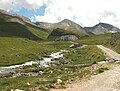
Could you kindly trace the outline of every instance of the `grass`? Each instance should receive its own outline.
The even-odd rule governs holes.
[[[5,38],[1,37],[0,40],[0,66],[4,66],[16,64],[20,64],[25,62],[33,60],[37,60],[43,56],[47,54],[55,51],[59,51],[62,48],[68,48],[71,43],[67,42],[42,42],[34,41],[22,38],[7,38],[7,37]]]
[[[77,64],[92,64],[94,62],[98,62],[104,60],[105,60],[106,57],[104,55],[100,49],[99,49],[95,46],[94,46],[90,45],[92,46],[87,46],[81,49],[82,48],[77,48],[71,51],[74,51],[71,53],[66,53],[65,57],[69,59],[71,59],[71,60],[75,66],[76,63]]]
[[[78,42],[82,44],[92,45],[96,45],[100,44],[100,45],[104,44],[111,38],[111,34],[109,32],[108,34],[104,34],[96,35],[88,35],[84,36],[75,42]]]
[[[105,46],[110,48],[114,50],[119,53],[120,53],[120,33],[116,33],[112,34],[109,40],[104,44]]]
[[[52,52],[60,51],[62,49],[66,49],[71,51],[71,53],[66,53],[65,55],[65,59],[59,60],[63,64],[54,67],[43,68],[39,68],[35,66],[29,66],[24,68],[26,69],[22,69],[16,72],[21,73],[27,73],[32,72],[33,74],[35,73],[39,73],[37,72],[42,71],[45,73],[34,77],[28,77],[8,78],[0,78],[0,87],[1,91],[9,91],[10,89],[14,89],[16,88],[21,89],[25,89],[26,91],[30,91],[31,88],[35,88],[36,87],[43,90],[43,91],[48,90],[51,88],[64,88],[64,83],[67,81],[76,79],[77,77],[82,78],[93,73],[89,68],[95,60],[96,62],[101,61],[102,61],[106,58],[105,57],[101,51],[100,49],[99,49],[95,46],[91,45],[87,46],[84,48],[69,48],[69,47],[72,43],[66,41],[66,42],[61,41],[57,42],[47,41],[33,41],[28,39],[22,38],[16,38],[4,37],[0,37],[0,66],[4,66],[18,64],[24,63],[24,62],[33,60],[37,60],[43,56],[44,56]],[[95,38],[95,36],[90,36],[87,38],[81,38],[78,42],[82,44],[87,44],[87,41],[86,41],[88,38],[88,44],[96,44],[99,42],[95,42],[91,43],[91,40]],[[63,82],[60,84],[56,84],[57,79],[61,79]],[[93,40],[96,41],[101,40],[100,44],[104,38],[100,38],[100,36],[99,35],[98,39]],[[68,60],[72,63],[68,64],[64,64],[67,60]],[[101,36],[105,36],[105,41],[108,40],[108,36],[106,37],[105,35],[101,35]],[[29,87],[27,84],[28,81],[31,85]],[[99,71],[100,73],[101,69],[100,68],[97,72]],[[102,71],[104,70],[103,68]],[[52,70],[52,74],[51,72]]]
[[[97,73],[102,73],[107,70],[110,70],[106,67],[103,68],[102,66],[101,68],[97,69]]]
[[[65,30],[57,28],[58,29],[55,29],[52,31],[48,37],[48,40],[60,40],[60,37],[64,35],[74,35],[79,38],[83,37],[84,36],[88,34],[86,34],[81,32],[69,30]]]
[[[15,16],[4,14],[1,13],[0,18],[0,37],[13,37],[22,38],[26,38],[34,40],[47,39],[47,38],[49,34],[47,31],[47,30],[40,28],[32,24],[26,20],[24,18],[24,20],[17,16]]]
[[[9,91],[11,89],[17,89],[15,88],[24,89],[28,89],[37,87],[41,89],[46,88],[48,89],[52,87],[52,88],[56,88],[58,86],[56,86],[57,84],[56,83],[58,78],[61,79],[62,79],[63,83],[59,84],[58,85],[60,89],[62,85],[63,88],[64,81],[67,81],[68,79],[72,79],[76,77],[77,76],[79,76],[81,78],[87,74],[91,73],[90,72],[89,70],[84,70],[80,68],[82,67],[68,66],[61,66],[57,67],[43,69],[48,72],[48,73],[46,73],[42,75],[35,77],[26,77],[10,78],[6,78],[0,79],[0,87],[1,91]],[[32,85],[28,86],[27,86],[27,82],[28,82]],[[49,71],[52,70],[53,72],[54,73],[49,73]],[[63,70],[66,68],[68,70]],[[62,70],[61,72],[58,70]]]
[[[69,64],[64,64],[52,67],[44,68],[39,68],[36,66],[30,66],[26,67],[23,69],[16,71],[18,73],[27,73],[32,72],[33,74],[35,73],[39,73],[39,71],[43,71],[44,73],[36,77],[27,77],[9,78],[1,78],[0,81],[0,87],[1,91],[10,91],[8,90],[17,88],[21,89],[24,89],[30,91],[30,88],[34,88],[36,87],[43,90],[47,89],[47,90],[51,88],[65,88],[64,83],[69,80],[71,81],[76,79],[76,77],[82,78],[93,73],[89,68],[89,66],[91,66],[93,61],[100,61],[104,60],[105,57],[104,56],[98,48],[94,46],[88,46],[84,48],[69,48],[69,50],[74,51],[74,53],[66,53],[65,55],[65,59],[61,61],[71,60],[72,62]],[[54,49],[64,48],[68,49],[68,47],[71,44],[68,42],[43,42],[41,43],[45,46],[48,45],[47,48],[50,47]],[[61,84],[57,84],[57,79],[61,79],[63,82]],[[28,82],[32,85],[28,86],[27,86],[26,82]],[[100,57],[97,56],[99,55]],[[35,49],[34,50],[35,52]],[[91,59],[88,59],[89,58]]]
[[[29,89],[34,88],[38,88],[42,90],[43,91],[49,91],[50,88],[65,88],[65,84],[66,82],[70,83],[75,80],[78,79],[82,79],[82,78],[87,76],[87,77],[91,75],[101,73],[105,71],[106,70],[108,70],[107,66],[101,66],[101,65],[97,67],[98,66],[92,66],[94,67],[86,65],[83,66],[79,65],[75,65],[69,66],[71,65],[65,66],[67,65],[63,65],[59,66],[46,68],[38,68],[40,69],[35,68],[34,70],[30,70],[33,72],[38,71],[44,71],[45,73],[36,77],[26,77],[10,78],[0,78],[0,87],[1,91],[9,91],[11,89],[16,89],[16,88],[20,89],[24,89],[26,91],[32,91]],[[59,84],[57,84],[57,79],[61,79],[63,82]],[[27,85],[28,81],[30,84],[30,86]],[[52,74],[51,72],[52,70]]]
[[[96,62],[102,61],[106,58],[99,48],[93,45],[102,44],[115,50],[119,53],[120,53],[120,33],[111,34],[91,35],[93,34],[88,35],[83,33],[79,33],[75,31],[58,29],[53,30],[51,33],[46,30],[42,29],[31,24],[17,17],[12,17],[8,15],[1,15],[0,18],[0,66],[5,66],[19,64],[29,61],[38,60],[42,57],[47,55],[52,52],[56,52],[62,50],[60,49],[65,49],[70,50],[70,53],[65,53],[64,57],[65,58],[58,61],[62,64],[57,66],[45,68],[40,68],[36,66],[38,65],[28,66],[24,67],[24,69],[18,70],[17,69],[16,73],[28,73],[30,72],[34,74],[35,73],[39,73],[39,71],[43,71],[45,73],[39,75],[35,77],[26,77],[6,78],[0,78],[0,90],[3,91],[10,91],[10,89],[14,89],[18,88],[19,89],[23,89],[26,91],[30,91],[31,87],[32,88],[38,87],[36,88],[43,90],[41,91],[46,91],[50,89],[51,88],[64,88],[65,82],[74,80],[77,78],[82,78],[95,72],[98,74],[103,72],[109,68],[103,67],[99,67],[98,69],[92,70],[91,69],[91,65],[95,63]],[[53,42],[55,41],[47,41],[49,40],[54,40],[58,39],[62,35],[66,35],[68,34],[75,35],[80,38],[78,39],[80,40],[74,41],[81,44],[85,44],[90,45],[83,48],[69,48],[69,46],[73,43],[60,41]],[[57,84],[57,79],[61,79],[63,82],[59,84]],[[5,74],[6,77],[10,77],[13,73],[9,74]],[[27,85],[27,82],[29,82],[30,86]],[[32,41],[34,40],[39,40],[37,41]],[[66,63],[68,61],[71,63]],[[42,40],[46,40],[46,41],[42,41]],[[45,39],[50,38],[47,40]]]

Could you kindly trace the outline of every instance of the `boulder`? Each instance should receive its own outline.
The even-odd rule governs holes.
[[[73,43],[75,44],[70,45],[70,48],[76,48],[82,46],[78,43]]]
[[[59,84],[63,82],[61,79],[57,79],[57,84]]]

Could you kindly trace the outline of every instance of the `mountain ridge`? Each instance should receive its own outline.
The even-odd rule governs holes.
[[[13,37],[26,38],[35,40],[38,39],[46,39],[49,34],[48,34],[46,30],[39,27],[33,23],[27,18],[23,16],[15,14],[12,14],[3,10],[0,10],[0,37]]]
[[[66,19],[63,20],[57,23],[53,23],[41,22],[36,22],[35,24],[39,26],[40,27],[47,29],[52,30],[59,28],[65,30],[69,30],[81,32],[91,34],[100,34],[111,33],[120,32],[120,29],[110,24],[99,22],[101,23],[94,25],[96,26],[88,27],[83,27],[76,23],[70,20]]]
[[[64,30],[68,30],[75,31],[82,32],[86,33],[83,28],[84,27],[82,27],[78,24],[70,20],[66,19],[63,20],[57,23],[53,23],[41,22],[36,22],[35,24],[39,26],[40,27],[47,29],[51,29],[49,30],[53,29],[52,30],[59,28]]]
[[[99,34],[112,33],[120,32],[120,29],[110,24],[104,23],[103,23],[99,22],[101,23],[94,25],[96,26],[90,27],[84,27],[85,31],[91,32],[91,33],[95,34]]]
[[[68,19],[65,19],[57,23],[40,22],[34,22],[36,23],[31,22],[31,20],[23,16],[15,14],[12,14],[3,10],[0,10],[0,37],[5,37],[3,36],[8,37],[6,36],[11,37],[11,36],[14,37],[20,37],[32,39],[42,39],[44,40],[50,38],[50,36],[55,37],[53,36],[58,37],[59,35],[59,37],[63,35],[74,35],[80,38],[83,36],[91,34],[94,35],[109,33],[111,33],[120,32],[120,29],[110,24],[105,23],[101,23],[94,25],[96,26],[90,27],[83,27],[76,23]],[[57,34],[58,33],[60,34]]]

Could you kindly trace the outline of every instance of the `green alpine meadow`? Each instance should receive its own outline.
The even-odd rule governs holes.
[[[62,89],[66,89],[68,84],[75,83],[76,80],[81,81],[84,79],[88,79],[89,77],[104,73],[113,67],[113,65],[119,65],[120,57],[120,29],[110,24],[104,23],[99,23],[91,27],[83,27],[76,23],[68,19],[65,19],[61,21],[56,23],[40,22],[33,22],[29,19],[24,16],[16,14],[13,14],[3,10],[0,10],[0,91],[56,91]],[[81,90],[74,90],[77,91],[83,91]],[[101,48],[97,46],[102,46]],[[113,51],[115,52],[113,56]],[[69,91],[68,89],[64,91]],[[87,91],[92,91],[91,89]],[[103,46],[103,50],[101,49]],[[101,91],[103,90],[98,90]]]

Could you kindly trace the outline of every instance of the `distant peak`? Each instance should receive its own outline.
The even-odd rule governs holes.
[[[71,21],[69,19],[65,19],[62,21]]]
[[[74,22],[68,19],[65,19],[60,22]]]
[[[100,22],[100,23],[96,25],[106,25],[113,26],[111,24]]]

